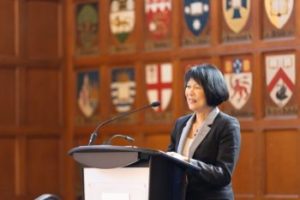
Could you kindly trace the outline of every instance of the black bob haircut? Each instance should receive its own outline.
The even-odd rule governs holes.
[[[190,68],[185,74],[185,87],[187,84],[187,82],[191,79],[195,80],[199,85],[201,85],[204,91],[206,98],[207,104],[208,106],[212,106],[214,107],[229,99],[229,94],[227,86],[223,76],[221,72],[214,65],[210,64],[200,64],[202,65],[197,65]]]

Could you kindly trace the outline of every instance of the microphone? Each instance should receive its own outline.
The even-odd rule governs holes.
[[[114,135],[109,138],[109,139],[104,142],[104,144],[110,145],[112,142],[112,140],[119,137],[124,139],[130,142],[134,142],[135,140],[135,139],[127,135],[119,134],[114,134]]]
[[[99,124],[98,125],[93,132],[90,137],[88,145],[92,145],[97,137],[99,128],[100,128],[110,123],[111,122],[125,117],[136,112],[144,110],[151,107],[156,107],[160,105],[160,102],[156,101],[148,105],[146,105],[142,107],[126,112],[111,118],[104,121]]]

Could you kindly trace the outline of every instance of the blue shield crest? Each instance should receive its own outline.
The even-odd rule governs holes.
[[[209,0],[184,0],[184,15],[186,23],[189,29],[195,36],[199,36],[207,24],[209,17],[210,9]]]

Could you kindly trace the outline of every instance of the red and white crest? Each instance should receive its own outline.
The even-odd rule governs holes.
[[[234,59],[232,60],[227,60],[225,63],[225,68],[224,77],[228,87],[230,98],[229,96],[229,101],[234,108],[238,110],[239,110],[248,102],[252,89],[252,73],[250,69],[251,69],[250,62],[248,59]]]
[[[172,5],[171,0],[145,0],[145,5],[146,21],[147,29],[150,34],[151,37],[158,40],[163,39],[169,36],[170,35],[171,15],[171,7]]]
[[[162,63],[160,64],[150,64],[146,65],[146,77],[147,97],[149,102],[151,103],[155,101],[158,101],[162,104],[158,107],[153,109],[157,112],[161,112],[165,110],[168,106],[170,102],[172,94],[172,67],[171,63]]]
[[[280,107],[284,107],[288,103],[292,96],[294,91],[296,78],[295,59],[295,54],[286,54],[284,55],[274,55],[266,56],[265,62],[266,66],[266,78],[267,90],[271,98],[276,105]]]

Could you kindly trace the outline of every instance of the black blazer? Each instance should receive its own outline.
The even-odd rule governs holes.
[[[189,200],[224,199],[234,199],[231,183],[232,174],[238,159],[240,148],[240,125],[236,118],[230,116],[222,112],[219,112],[214,120],[206,127],[208,132],[206,136],[193,153],[190,163],[199,167],[201,169],[196,171],[188,168],[186,195],[186,199]],[[177,151],[178,149],[179,141],[186,138],[181,138],[182,131],[184,128],[187,122],[192,115],[186,115],[177,120],[173,131],[171,135],[171,142],[168,148],[168,151]]]

